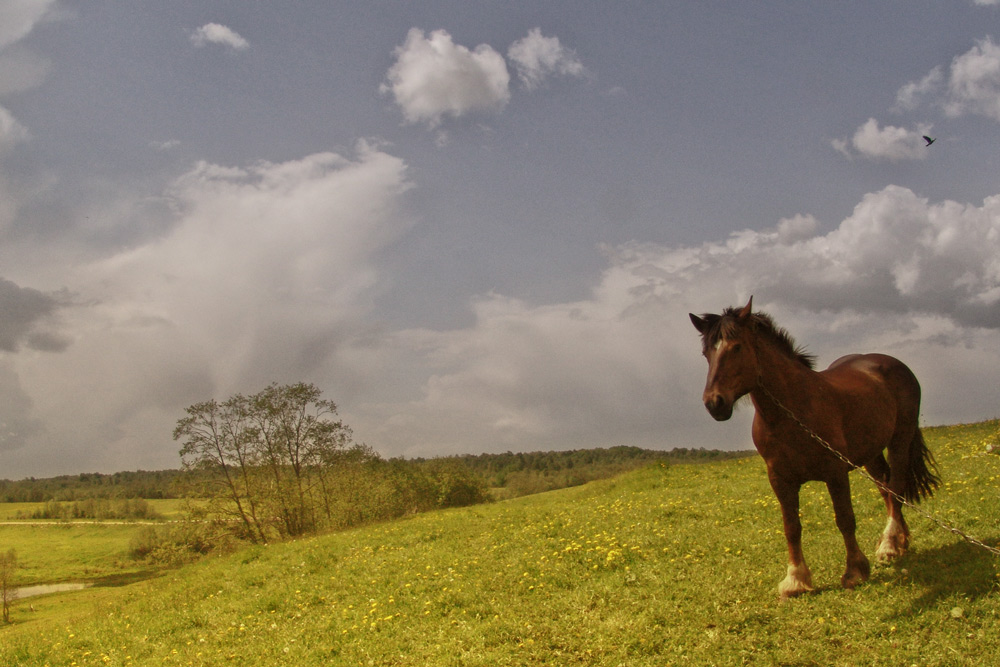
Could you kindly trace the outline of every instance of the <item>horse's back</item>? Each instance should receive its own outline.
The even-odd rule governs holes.
[[[900,392],[911,395],[915,394],[915,398],[919,403],[920,387],[914,374],[905,364],[894,357],[883,354],[851,354],[835,360],[822,374],[834,382],[864,384],[866,380],[884,384],[895,393]]]
[[[883,354],[852,354],[837,359],[821,374],[832,384],[838,388],[849,402],[867,404],[861,412],[869,412],[878,405],[889,414],[895,414],[899,422],[915,422],[918,418],[921,393],[919,383],[912,371],[902,362],[891,356]]]

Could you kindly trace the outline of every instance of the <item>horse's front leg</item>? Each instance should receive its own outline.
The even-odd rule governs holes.
[[[778,585],[778,591],[782,600],[812,591],[811,571],[806,563],[801,546],[801,537],[802,529],[799,514],[799,484],[780,479],[772,471],[769,476],[772,487],[780,504],[788,552],[788,564],[786,578]]]
[[[867,580],[870,574],[870,563],[859,547],[856,537],[856,520],[851,501],[849,474],[845,471],[827,482],[827,486],[833,503],[837,525],[843,537],[847,554],[845,573],[842,578],[842,587],[851,589],[860,583]]]

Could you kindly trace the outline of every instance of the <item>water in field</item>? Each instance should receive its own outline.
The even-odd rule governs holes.
[[[81,590],[93,585],[89,583],[71,582],[63,582],[65,583],[48,584],[44,584],[24,587],[17,589],[17,598],[20,599],[51,593],[60,592]]]

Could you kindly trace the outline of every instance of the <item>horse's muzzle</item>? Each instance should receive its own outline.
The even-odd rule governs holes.
[[[704,396],[704,402],[705,406],[710,415],[717,421],[726,421],[733,415],[733,403],[727,400],[720,394],[716,394],[711,396]]]

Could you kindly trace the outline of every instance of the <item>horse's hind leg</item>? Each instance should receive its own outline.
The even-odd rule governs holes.
[[[908,548],[909,540],[909,529],[902,512],[902,506],[898,498],[902,490],[893,488],[890,484],[894,483],[899,486],[899,474],[892,480],[890,476],[890,467],[883,455],[881,453],[867,465],[866,469],[878,483],[878,487],[886,506],[887,516],[887,521],[884,531],[880,537],[876,551],[876,557],[879,561],[886,562],[891,561],[903,555]],[[897,456],[893,466],[902,466],[903,462],[899,461]],[[896,495],[889,492],[890,488]]]
[[[786,577],[778,586],[779,595],[782,600],[812,591],[811,571],[805,561],[801,546],[801,521],[799,515],[799,485],[787,482],[776,477],[773,473],[769,472],[769,477],[772,487],[780,504],[788,552],[788,564]]]
[[[833,503],[837,525],[842,534],[847,552],[845,573],[842,577],[842,587],[851,589],[860,583],[867,580],[870,574],[870,564],[858,544],[856,537],[856,520],[851,501],[850,482],[847,471],[826,482]]]

